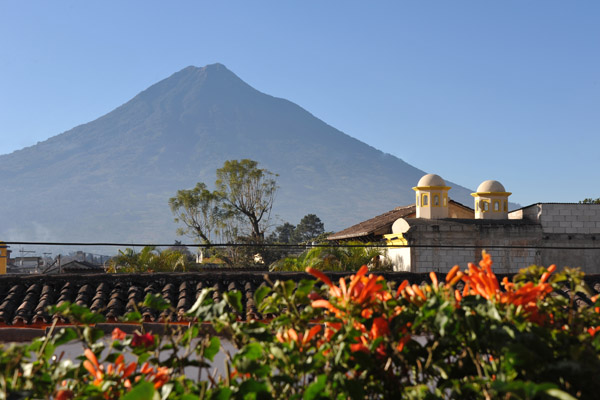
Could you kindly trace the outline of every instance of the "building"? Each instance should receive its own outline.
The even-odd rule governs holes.
[[[415,204],[398,208],[329,236],[329,240],[340,242],[354,240],[378,242],[386,245],[388,257],[394,266],[394,270],[410,272],[447,271],[456,264],[463,265],[480,259],[482,249],[492,255],[496,273],[513,273],[531,264],[580,267],[587,273],[600,273],[600,213],[600,204],[537,203],[511,212],[507,209],[510,194],[499,181],[485,180],[472,195],[474,199],[473,209],[451,200],[448,187],[440,176],[427,173],[415,186]]]

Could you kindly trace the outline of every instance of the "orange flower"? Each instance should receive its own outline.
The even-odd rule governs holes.
[[[125,388],[130,389],[132,384],[128,378],[134,373],[137,367],[137,363],[133,362],[128,365],[125,365],[123,354],[120,354],[116,359],[114,364],[108,364],[106,368],[106,373],[103,366],[99,364],[95,354],[89,349],[85,349],[84,354],[87,359],[83,363],[84,368],[91,374],[94,379],[92,383],[95,386],[101,386],[104,380],[108,380],[120,382]],[[105,394],[105,398],[112,398],[113,392],[109,391]]]
[[[290,328],[286,331],[282,333],[278,333],[276,336],[279,341],[283,343],[288,343],[295,342],[301,352],[313,338],[316,334],[320,332],[322,328],[321,325],[316,325],[311,328],[303,333],[298,333],[292,328]]]
[[[378,317],[373,320],[373,324],[370,332],[370,336],[372,339],[376,339],[383,336],[389,335],[390,332],[388,322],[385,318],[381,317]]]
[[[320,271],[309,267],[305,270],[329,286],[330,296],[337,299],[341,307],[345,307],[350,303],[362,305],[370,303],[378,299],[383,300],[392,298],[388,293],[383,290],[383,285],[377,282],[384,279],[373,275],[366,276],[368,269],[367,265],[363,265],[356,274],[351,276],[349,285],[344,278],[340,278],[339,283],[339,287],[334,285],[328,277]],[[313,307],[331,308],[319,300],[316,300],[312,302]]]
[[[452,285],[461,278],[465,283],[462,294],[455,290],[455,296],[457,303],[464,297],[470,295],[479,295],[491,301],[518,306],[522,306],[531,321],[541,323],[545,320],[545,316],[539,314],[537,306],[537,301],[553,291],[550,284],[546,283],[549,277],[556,269],[556,265],[551,265],[542,275],[538,283],[529,282],[517,288],[515,284],[511,282],[505,277],[502,282],[502,286],[506,290],[502,291],[495,275],[491,269],[493,263],[491,256],[483,250],[482,255],[482,259],[479,263],[479,267],[469,262],[467,273],[463,275],[456,266],[450,271],[447,277],[447,287]]]
[[[94,379],[93,383],[96,387],[100,385],[104,376],[103,368],[98,362],[97,358],[93,352],[88,348],[84,349],[84,354],[87,359],[83,363],[84,368],[90,373]]]
[[[438,286],[438,281],[437,276],[434,271],[431,271],[429,275],[432,282],[433,287],[437,292]]]
[[[112,332],[112,340],[124,340],[126,337],[126,333],[121,330],[117,327],[116,326]]]
[[[446,276],[446,281],[447,283],[451,282],[460,268],[458,265],[455,265],[448,273]]]

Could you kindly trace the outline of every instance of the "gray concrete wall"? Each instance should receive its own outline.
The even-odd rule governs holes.
[[[600,234],[600,204],[574,204],[552,203],[539,203],[510,213],[509,219],[526,219],[541,224],[544,233],[561,234],[592,234],[596,233]]]
[[[482,250],[485,250],[492,255],[494,263],[494,270],[499,273],[517,272],[519,269],[541,262],[541,257],[537,249],[541,239],[541,226],[536,224],[508,223],[495,223],[491,224],[473,223],[469,221],[455,222],[446,220],[439,224],[433,224],[419,223],[411,228],[404,236],[408,239],[410,244],[428,245],[433,247],[414,247],[411,258],[410,268],[411,272],[424,272],[431,271],[446,272],[456,264],[466,268],[469,262],[477,263],[481,258]],[[494,249],[490,246],[521,246],[529,248],[518,248]],[[438,245],[458,247],[434,247]]]

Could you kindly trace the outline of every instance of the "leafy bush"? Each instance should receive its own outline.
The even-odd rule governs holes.
[[[576,308],[576,293],[591,294],[578,270],[567,268],[556,274],[554,265],[548,268],[533,266],[523,270],[510,281],[497,279],[491,269],[492,260],[486,253],[478,265],[470,264],[463,272],[456,266],[440,281],[434,272],[430,274],[430,283],[418,285],[407,282],[386,282],[363,267],[354,275],[334,283],[323,273],[311,267],[307,271],[319,280],[277,281],[270,287],[261,287],[255,292],[254,301],[263,315],[277,315],[263,321],[240,321],[243,310],[241,292],[225,293],[222,300],[214,301],[209,289],[203,291],[187,315],[192,322],[189,328],[174,331],[161,337],[144,332],[127,335],[115,329],[112,342],[100,341],[103,333],[89,326],[100,321],[102,317],[76,305],[63,304],[54,311],[83,325],[66,328],[26,346],[3,348],[0,354],[0,394],[36,398],[105,398],[148,399],[152,398],[203,399],[433,399],[441,398],[478,399],[549,399],[598,398],[600,383],[594,378],[600,371],[600,301],[593,296],[591,306]],[[217,336],[203,335],[195,342],[205,321],[240,350],[229,356],[225,374],[200,380],[184,376],[184,368],[191,365],[205,370],[221,346]],[[56,346],[74,339],[82,341],[85,350],[80,363],[52,358]],[[148,296],[143,306],[164,310],[171,307],[163,298]],[[129,321],[140,321],[140,313],[132,313],[125,318]],[[136,361],[124,362],[133,356]]]
[[[323,271],[356,271],[363,265],[374,266],[376,270],[391,269],[389,262],[380,260],[385,258],[385,249],[373,247],[368,243],[356,242],[350,242],[345,246],[320,246],[314,247],[304,252],[298,256],[287,257],[272,264],[270,269],[273,271],[304,271],[308,267]]]
[[[170,249],[159,251],[153,246],[146,246],[138,253],[132,249],[128,248],[124,251],[119,250],[119,254],[111,259],[108,272],[127,273],[154,272],[168,272],[185,271],[189,270],[192,264],[186,255],[179,251]]]

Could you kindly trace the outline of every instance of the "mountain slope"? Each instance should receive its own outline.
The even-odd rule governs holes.
[[[260,165],[278,174],[279,191],[273,211],[280,219],[296,224],[304,214],[315,213],[325,222],[326,230],[337,230],[398,206],[413,203],[414,194],[411,189],[425,172],[338,131],[291,102],[264,94],[252,88],[221,64],[214,64],[202,68],[188,67],[157,83],[106,115],[35,145],[0,157],[0,173],[3,179],[0,195],[5,213],[0,229],[0,238],[4,240],[99,241],[149,241],[172,242],[176,237],[168,202],[178,189],[191,188],[200,180],[212,186],[216,170],[228,159],[250,158],[259,161]],[[468,190],[452,183],[451,198],[469,205],[471,201]]]

